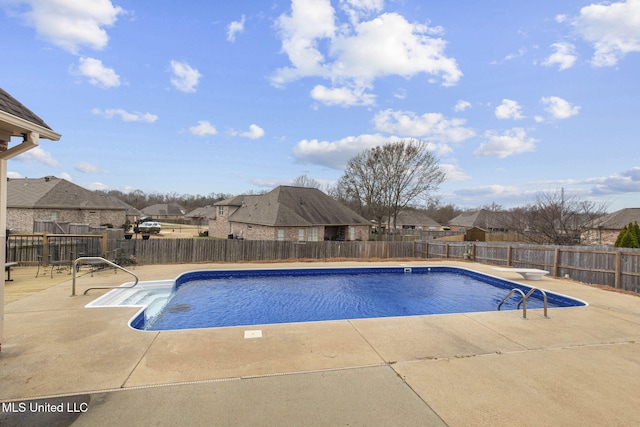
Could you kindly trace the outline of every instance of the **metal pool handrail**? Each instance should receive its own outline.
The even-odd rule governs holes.
[[[72,292],[71,296],[75,296],[76,285],[76,281],[77,265],[83,261],[100,261],[109,265],[113,267],[121,270],[131,275],[135,278],[135,282],[129,286],[97,286],[91,287],[85,290],[83,294],[86,295],[89,290],[96,289],[100,289],[131,288],[137,285],[139,281],[138,276],[134,273],[127,269],[113,262],[101,257],[79,257],[74,261],[73,266]]]
[[[507,294],[499,304],[497,308],[498,312],[499,311],[503,303],[512,295],[517,292],[522,296],[523,310],[523,318],[526,319],[526,297],[524,293],[521,289],[517,288],[514,288]]]
[[[534,287],[525,295],[524,300],[519,303],[517,307],[518,308],[520,308],[520,305],[524,303],[522,302],[525,300],[536,290],[542,293],[543,297],[543,301],[544,315],[543,317],[548,318],[547,312],[548,308],[547,295],[545,291],[539,288]]]
[[[503,299],[498,306],[497,310],[499,310],[503,304],[513,293],[518,292],[522,296],[522,300],[518,303],[517,308],[519,309],[522,304],[523,310],[523,319],[527,319],[526,315],[527,305],[527,299],[533,292],[537,290],[541,292],[543,296],[544,316],[546,318],[548,318],[547,313],[548,307],[547,296],[545,291],[539,288],[534,287],[525,295],[523,291],[518,288],[512,289]]]

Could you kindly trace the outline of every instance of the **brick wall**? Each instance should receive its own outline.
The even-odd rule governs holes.
[[[7,208],[7,228],[11,230],[15,233],[33,233],[33,225],[34,221],[52,221],[89,224],[96,227],[108,223],[118,228],[126,221],[125,210],[93,210],[71,209],[36,209],[14,208]]]

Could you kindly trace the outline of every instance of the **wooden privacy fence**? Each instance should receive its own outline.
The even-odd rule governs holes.
[[[147,240],[135,240],[126,241],[128,254],[134,256],[139,263],[148,264],[155,264],[181,262],[221,262],[266,261],[298,259],[330,259],[339,258],[360,259],[383,258],[414,258],[414,242],[388,242],[358,241],[338,242],[334,241],[308,242],[240,240],[192,239],[151,239]]]
[[[640,250],[607,247],[512,244],[493,242],[454,242],[430,241],[428,242],[416,242],[416,257],[426,258],[465,259],[483,263],[514,267],[543,269],[549,271],[551,275],[558,277],[566,277],[586,283],[604,285],[634,292],[640,293]]]
[[[566,277],[587,283],[609,286],[633,292],[640,293],[640,250],[605,247],[537,245],[494,242],[455,242],[434,240],[424,241],[331,241],[309,242],[237,240],[199,239],[169,239],[161,238],[122,240],[109,238],[106,234],[96,236],[86,235],[45,235],[10,235],[7,244],[7,260],[27,264],[37,263],[39,259],[46,260],[60,260],[80,256],[103,256],[113,260],[117,249],[120,253],[120,257],[133,258],[140,264],[219,262],[240,262],[315,259],[446,259],[467,260],[496,265],[526,268],[537,268],[547,270],[555,277]]]

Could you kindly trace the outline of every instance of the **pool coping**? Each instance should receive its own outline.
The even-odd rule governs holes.
[[[187,331],[164,331],[142,334],[128,329],[124,321],[137,309],[125,308],[86,310],[84,306],[95,294],[69,298],[69,281],[6,306],[6,329],[0,360],[0,402],[58,395],[109,393],[114,390],[133,391],[147,387],[176,387],[180,385],[206,383],[218,388],[228,381],[268,378],[276,384],[281,375],[305,377],[314,373],[371,370],[393,372],[401,383],[415,392],[426,406],[448,425],[464,425],[473,419],[480,425],[484,419],[506,424],[531,422],[527,416],[512,410],[515,404],[528,400],[528,413],[538,414],[537,422],[551,420],[592,424],[602,420],[628,422],[635,419],[634,407],[640,395],[632,380],[640,374],[640,297],[611,292],[563,279],[546,278],[534,284],[589,302],[590,306],[551,311],[549,320],[541,317],[539,310],[532,310],[528,321],[515,312],[480,313],[271,325],[262,326],[263,338],[244,339],[245,326]],[[169,272],[197,268],[202,265],[138,267],[139,276],[153,278]],[[483,264],[426,262],[378,263],[384,265],[458,265],[485,273],[492,267]],[[355,410],[366,401],[364,394],[344,397],[353,401]],[[100,282],[117,283],[121,277],[98,275]],[[331,397],[319,392],[317,406]],[[595,391],[599,398],[597,406],[588,397]],[[487,274],[512,280],[508,272],[498,274]],[[276,395],[264,404],[279,405]],[[135,399],[126,410],[136,414]],[[553,380],[564,376],[571,380],[565,384]],[[393,410],[394,398],[390,395],[387,410]],[[89,420],[96,409],[79,417]],[[338,392],[329,382],[327,394]],[[337,265],[372,265],[368,263],[341,263]],[[522,366],[532,373],[522,378]],[[472,416],[481,408],[481,420]],[[501,384],[510,384],[508,394]],[[289,263],[277,265],[298,265],[307,263]]]
[[[193,280],[225,280],[229,274],[236,278],[295,276],[313,276],[331,274],[367,274],[372,272],[376,274],[412,274],[417,271],[421,274],[429,274],[432,268],[437,272],[461,274],[504,289],[507,293],[511,290],[528,288],[532,292],[539,289],[546,300],[549,297],[575,301],[577,306],[588,306],[588,302],[535,286],[536,284],[527,284],[485,273],[480,273],[474,270],[457,266],[443,264],[435,266],[410,266],[402,265],[390,266],[324,267],[270,268],[246,268],[198,269],[181,273],[174,279],[136,282],[126,282],[87,304],[84,308],[106,308],[135,307],[139,309],[127,323],[132,329],[144,332],[152,332],[158,330],[189,330],[239,326],[248,328],[262,324],[207,326],[188,328],[163,329],[148,328],[143,327],[149,317],[153,318],[160,310],[164,309],[164,303],[159,307],[152,308],[153,312],[148,317],[147,312],[157,301],[153,300],[144,304],[136,302],[126,303],[138,294],[144,292],[165,291],[166,295],[157,299],[170,298],[174,290],[186,283]],[[269,323],[270,324],[328,321],[324,319],[313,320]],[[405,317],[425,315],[431,315],[435,313],[389,316],[383,317]],[[355,320],[359,318],[381,318],[379,317],[360,317],[356,318],[348,317],[340,320]],[[438,313],[436,314],[462,314],[476,311],[466,312]],[[558,308],[568,308],[573,306],[553,307],[554,310]],[[523,316],[526,312],[526,305],[523,311]],[[511,272],[509,269],[502,272]]]

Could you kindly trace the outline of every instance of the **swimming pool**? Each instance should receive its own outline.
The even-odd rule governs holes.
[[[184,273],[177,278],[168,298],[155,301],[131,320],[131,327],[141,330],[169,330],[350,319],[489,311],[496,311],[499,303],[515,287],[527,292],[532,288],[525,285],[457,267],[359,267],[355,268],[315,268],[236,270],[207,270]],[[587,303],[563,295],[547,292],[549,308],[581,306]],[[541,293],[534,292],[527,301],[528,308],[542,308]],[[520,299],[514,296],[504,303],[502,310],[512,310],[517,308]]]

